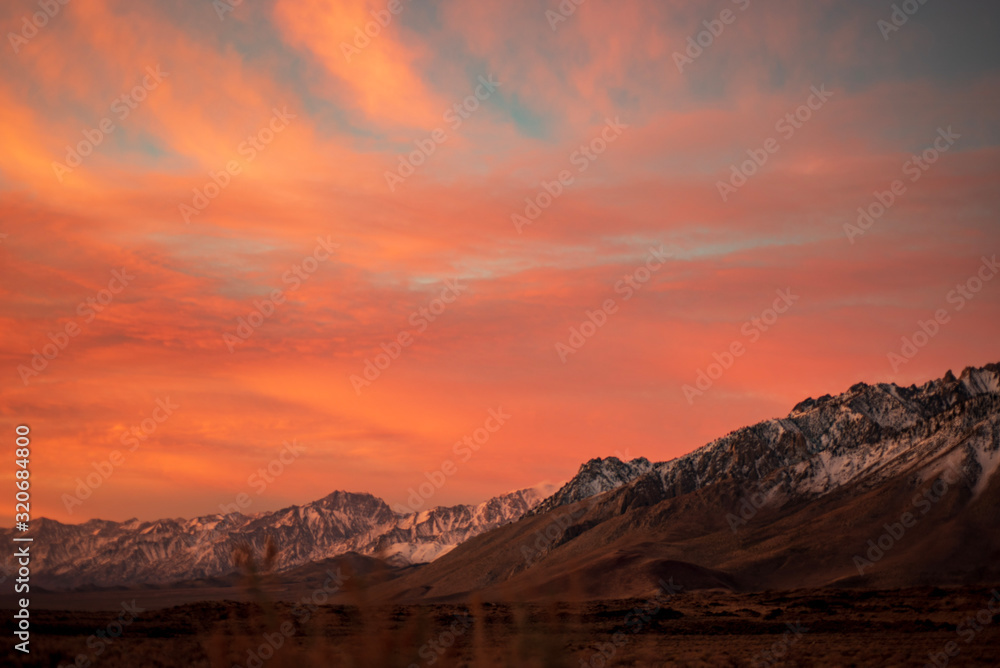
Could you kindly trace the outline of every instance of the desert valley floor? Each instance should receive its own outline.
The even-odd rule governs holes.
[[[260,603],[234,600],[193,602],[166,608],[142,610],[117,638],[87,639],[116,620],[123,599],[141,608],[193,596],[191,592],[100,591],[77,599],[82,608],[71,612],[39,609],[33,613],[35,628],[33,657],[16,664],[25,666],[178,667],[310,668],[314,666],[400,667],[427,666],[545,666],[572,668],[589,666],[938,666],[996,665],[1000,649],[1000,615],[988,611],[992,588],[924,588],[878,591],[824,589],[739,594],[722,590],[664,593],[659,598],[577,603],[525,604],[484,603],[396,606],[320,605],[306,618],[288,602],[267,603],[271,595],[263,594]],[[201,591],[202,596],[248,598],[248,591]],[[40,607],[56,601],[42,595]]]

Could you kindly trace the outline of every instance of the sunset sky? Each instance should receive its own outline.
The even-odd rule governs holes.
[[[476,502],[513,489],[569,479],[588,458],[613,455],[670,460],[744,425],[786,414],[800,399],[844,391],[856,381],[916,383],[999,359],[1000,282],[989,260],[1000,252],[1000,12],[984,3],[929,0],[896,26],[891,2],[627,1],[550,2],[385,0],[179,1],[73,0],[32,26],[37,1],[16,0],[0,5],[4,38],[0,84],[0,240],[3,341],[2,424],[9,446],[2,479],[12,480],[14,425],[32,427],[32,515],[68,521],[201,516],[247,492],[252,513],[310,501],[336,490],[371,492],[395,506],[448,459],[458,468],[427,505]],[[509,416],[466,461],[453,448],[499,409]],[[303,448],[263,490],[248,478],[279,456],[286,441]],[[111,474],[69,513],[64,501],[88,475],[110,467]],[[697,378],[732,348],[742,352],[716,379]],[[931,330],[905,358],[902,340],[921,329]],[[879,212],[881,197],[888,210],[858,228],[859,207]],[[11,502],[0,507],[4,523],[13,521]]]

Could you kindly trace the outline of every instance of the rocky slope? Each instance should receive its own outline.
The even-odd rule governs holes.
[[[275,569],[282,571],[349,552],[379,557],[396,566],[431,561],[471,537],[513,521],[538,504],[553,489],[549,485],[512,492],[478,504],[436,508],[409,514],[397,513],[376,496],[338,491],[318,501],[277,511],[250,515],[238,513],[212,515],[190,519],[166,519],[149,522],[92,520],[75,526],[44,518],[33,522],[33,578],[42,586],[60,588],[84,586],[118,586],[165,583],[221,576],[233,572],[233,549],[245,543],[257,554],[263,554],[269,536],[278,548]],[[0,532],[9,542],[10,531]]]
[[[786,416],[737,430],[685,456],[655,465],[623,486],[585,501],[547,499],[544,512],[534,512],[516,522],[472,539],[428,566],[384,586],[381,595],[394,599],[451,600],[477,591],[488,597],[617,598],[652,595],[660,578],[675,577],[689,588],[763,589],[826,586],[894,587],[921,584],[976,584],[1000,580],[1000,365],[991,364],[912,387],[858,384],[841,394],[802,401]],[[562,489],[589,484],[589,471]]]
[[[615,457],[596,458],[582,464],[577,474],[554,494],[542,502],[532,510],[530,514],[541,514],[560,506],[590,498],[618,488],[630,482],[651,469],[653,465],[645,458],[639,458],[624,462]]]

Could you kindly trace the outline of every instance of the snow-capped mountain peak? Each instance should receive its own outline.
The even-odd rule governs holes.
[[[189,519],[166,519],[144,522],[134,519],[123,522],[92,520],[74,526],[47,519],[35,520],[32,532],[39,581],[54,587],[137,585],[224,576],[233,572],[233,548],[245,543],[260,554],[269,538],[279,547],[275,568],[280,571],[350,552],[379,557],[398,565],[432,561],[469,538],[520,518],[551,493],[552,486],[541,485],[504,494],[476,505],[437,507],[404,514],[395,512],[383,500],[370,494],[336,491],[316,501],[271,512],[215,514]]]
[[[619,488],[652,469],[652,463],[644,457],[623,461],[616,457],[591,459],[582,465],[576,475],[551,496],[541,503],[531,513],[540,514],[559,506],[589,498]]]

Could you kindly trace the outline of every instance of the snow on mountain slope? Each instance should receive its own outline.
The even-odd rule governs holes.
[[[520,518],[554,490],[550,485],[510,492],[477,505],[440,507],[409,514],[394,513],[384,501],[372,495],[337,491],[320,500],[267,513],[213,515],[190,519],[166,519],[149,522],[93,520],[74,526],[43,518],[33,522],[33,565],[37,567],[37,580],[45,586],[57,587],[134,585],[216,577],[233,573],[233,548],[240,544],[249,544],[258,555],[262,553],[269,536],[279,548],[275,568],[280,571],[353,551],[365,555],[378,556],[398,565],[431,561],[471,537]],[[0,533],[9,539],[10,530]]]
[[[966,436],[959,458],[962,466],[973,470],[982,487],[1000,463],[1000,438],[996,426],[1000,416],[1000,366],[991,364],[981,368],[966,368],[957,379],[950,371],[942,378],[915,387],[858,383],[841,395],[802,400],[785,418],[773,419],[739,429],[678,459],[652,464],[642,458],[623,463],[616,458],[594,459],[581,466],[579,473],[554,495],[538,505],[530,514],[535,515],[605,492],[629,488],[646,503],[687,494],[719,481],[733,480],[750,490],[765,487],[770,499],[776,502],[795,496],[819,496],[863,477],[872,485],[918,464],[931,462]]]
[[[793,497],[821,496],[849,483],[863,479],[869,487],[908,470],[929,466],[959,444],[955,462],[982,487],[996,470],[1000,457],[1000,366],[992,364],[980,369],[966,368],[958,379],[950,372],[941,379],[904,389],[890,384],[857,384],[839,396],[808,399],[795,406],[786,418],[769,420],[731,433],[681,458],[658,464],[632,484],[638,485],[652,478],[667,498],[687,493],[729,478],[748,488],[766,487],[777,500]]]
[[[592,502],[574,502],[570,489],[594,491],[594,462],[590,462],[563,489],[522,520],[469,540],[442,558],[381,587],[385,600],[450,600],[469,595],[535,598],[558,591],[589,598],[617,599],[646,596],[671,572],[689,587],[775,589],[826,586],[895,587],[996,582],[1000,575],[997,500],[1000,496],[1000,366],[990,365],[914,387],[857,384],[842,394],[803,401],[786,416],[739,429],[683,457],[654,465],[631,481],[593,497]],[[893,527],[906,515],[920,524],[901,539]],[[858,554],[878,565],[859,568]],[[554,508],[561,501],[573,508]],[[574,577],[580,585],[566,587]]]
[[[532,510],[530,514],[541,514],[559,506],[590,498],[622,486],[651,470],[652,464],[645,458],[639,458],[624,462],[616,457],[596,458],[582,464],[577,474],[554,494]]]

